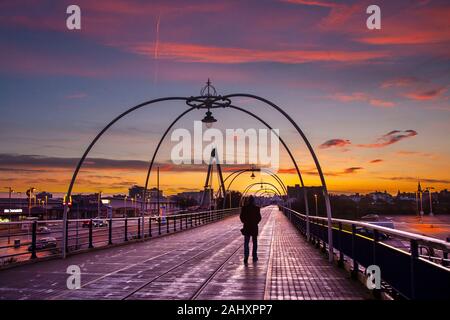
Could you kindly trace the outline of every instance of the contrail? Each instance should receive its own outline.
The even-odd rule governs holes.
[[[155,67],[154,82],[157,83],[158,77],[158,66],[159,48],[159,38],[160,26],[160,22],[161,14],[159,14],[157,19],[156,28],[156,36],[154,52]]]

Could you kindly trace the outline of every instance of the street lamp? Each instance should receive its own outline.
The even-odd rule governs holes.
[[[28,212],[29,216],[31,216],[32,200],[33,195],[34,197],[34,193],[37,189],[33,187],[31,187],[26,191],[26,195],[27,194],[29,199]]]
[[[124,199],[124,214],[123,218],[125,218],[126,214],[127,206],[127,197],[125,194]]]
[[[11,196],[14,191],[12,188],[13,187],[6,187],[9,191],[9,211],[8,209],[9,217],[9,221],[10,223],[8,225],[8,244],[10,244],[10,239],[11,217],[12,217],[11,212],[12,211],[11,206]]]
[[[429,197],[430,211],[429,215],[432,216],[433,216],[432,205],[432,192],[431,190],[435,188],[433,187],[427,187],[426,190],[428,191]]]
[[[100,218],[101,214],[101,210],[100,206],[101,208],[100,202],[101,204],[102,191],[99,191],[98,196],[98,217]]]
[[[211,128],[212,127],[214,122],[217,122],[217,119],[215,119],[210,110],[211,109],[208,109],[205,115],[205,117],[201,120],[205,125],[207,128]]]
[[[318,216],[318,195],[316,194],[314,194],[315,200],[315,206],[316,216]]]

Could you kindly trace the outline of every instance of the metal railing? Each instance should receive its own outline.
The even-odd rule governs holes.
[[[231,208],[229,209],[204,211],[200,212],[161,216],[132,217],[128,218],[84,219],[70,219],[67,224],[67,245],[66,252],[73,253],[94,248],[105,247],[137,240],[142,240],[189,229],[216,221],[232,215],[240,213],[240,208]],[[27,221],[0,223],[0,266],[32,259],[58,256],[62,255],[62,220],[38,220],[34,221]]]
[[[400,296],[409,299],[450,299],[450,262],[448,255],[450,248],[450,243],[438,239],[363,222],[332,218],[332,233],[334,248],[334,253],[340,266],[343,266],[345,261],[350,262],[352,266],[352,276],[357,277],[358,273],[373,265],[379,266],[381,273],[381,279],[386,286]],[[328,248],[327,217],[308,216],[285,207],[281,207],[282,211],[307,239],[325,252]]]

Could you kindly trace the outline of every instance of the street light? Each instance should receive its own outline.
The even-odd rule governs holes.
[[[15,191],[11,188],[13,187],[6,187],[9,191],[9,208],[8,212],[9,214],[9,221],[10,223],[8,225],[8,244],[10,244],[10,238],[11,218],[12,217],[11,214],[11,194]]]
[[[32,200],[33,195],[34,193],[37,189],[33,187],[30,187],[26,192],[27,195],[29,199],[28,212],[29,216],[31,216]]]
[[[101,213],[100,205],[101,201],[102,191],[99,191],[98,196],[98,216],[100,219]]]
[[[205,125],[207,128],[211,128],[212,127],[214,122],[218,122],[217,121],[212,114],[212,113],[208,108],[208,110],[205,115],[205,117],[201,120]]]
[[[318,195],[316,194],[314,194],[315,200],[315,206],[316,216],[318,216]]]
[[[125,194],[124,199],[124,214],[123,218],[125,218],[126,214],[127,206],[127,197]]]
[[[433,216],[432,205],[432,192],[431,190],[435,188],[433,187],[427,187],[426,190],[428,191],[429,197],[430,211],[429,215],[432,216]]]

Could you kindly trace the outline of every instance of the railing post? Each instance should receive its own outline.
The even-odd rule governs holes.
[[[353,264],[353,269],[351,273],[352,277],[352,278],[357,279],[358,275],[359,267],[356,258],[356,227],[353,223],[352,225],[352,241],[351,248]]]
[[[34,221],[32,225],[32,236],[31,253],[31,259],[33,259],[37,258],[36,251],[36,241],[37,225],[37,221]]]
[[[161,235],[161,218],[162,217],[158,216],[158,234]]]
[[[322,232],[322,252],[324,252],[325,254],[326,250],[327,242],[325,240],[327,232],[326,228],[325,227],[325,223],[321,223],[322,227],[323,225]]]
[[[342,224],[343,223],[339,222],[339,238],[338,236],[339,242],[339,256],[338,265],[339,267],[343,267],[344,265],[344,256],[343,252],[342,235]]]
[[[112,243],[112,227],[113,221],[110,217],[109,222],[109,227],[108,244],[111,245]]]
[[[180,226],[180,230],[183,230],[182,221],[183,223],[183,218],[181,215],[180,220],[180,224],[179,228]]]
[[[152,219],[150,215],[149,218],[149,237],[152,237],[152,228],[151,221]]]
[[[69,220],[67,220],[65,227],[66,232],[65,239],[65,248],[62,249],[65,250],[66,254],[69,250],[68,249],[69,245],[68,241],[69,237]]]
[[[445,267],[449,265],[448,261],[447,263],[448,257],[448,253],[447,251],[443,251],[443,256],[442,265],[445,266]]]
[[[376,256],[377,244],[379,240],[379,234],[378,230],[375,229],[374,231],[373,252],[373,265],[376,265]]]
[[[191,213],[190,218],[190,225],[192,229],[193,226],[193,216]]]
[[[140,239],[141,239],[141,220],[140,216],[137,220],[138,226],[138,231],[137,238]]]
[[[416,295],[416,283],[415,272],[416,266],[415,266],[418,259],[419,254],[418,251],[418,244],[416,240],[411,239],[410,242],[411,257],[410,264],[410,271],[411,279],[410,277],[411,289],[411,299],[415,299]]]
[[[169,220],[169,216],[166,216],[166,225],[167,233],[170,233],[169,227],[170,228],[169,224],[170,224]]]
[[[124,233],[125,233],[124,236],[124,241],[127,242],[128,240],[128,219],[126,216],[125,220]]]
[[[93,248],[93,221],[94,220],[90,219],[89,224],[89,243],[88,248]]]

